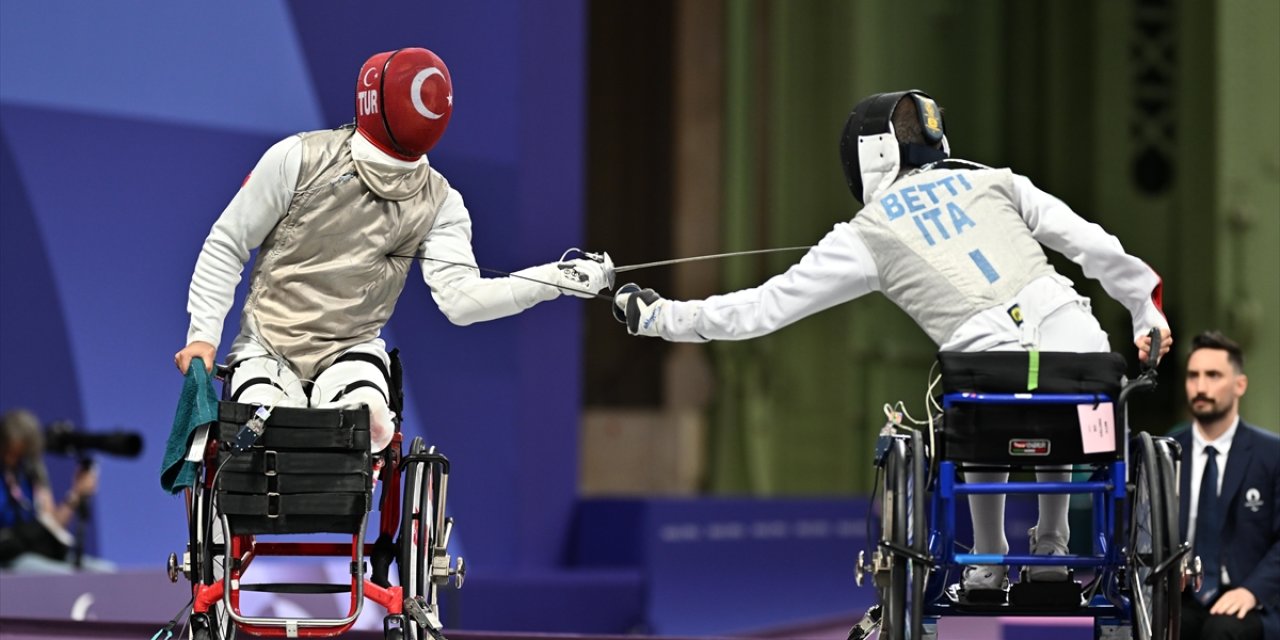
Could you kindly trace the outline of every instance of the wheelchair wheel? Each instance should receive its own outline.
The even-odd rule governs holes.
[[[221,529],[214,516],[213,492],[205,488],[201,482],[196,482],[192,489],[188,513],[191,584],[211,585],[222,574],[221,551]],[[207,638],[211,640],[235,640],[237,627],[226,612],[222,601],[217,601],[201,623],[192,622],[192,639]]]
[[[927,549],[924,537],[924,491],[916,489],[924,487],[924,463],[923,448],[916,433],[911,446],[914,454],[909,455],[905,440],[893,438],[884,463],[884,484],[881,494],[881,546],[878,553],[888,558],[888,572],[876,572],[876,588],[881,604],[881,637],[885,640],[904,640],[908,637],[922,637],[922,616],[924,608],[925,563],[901,556],[901,549]],[[909,585],[911,589],[910,604],[908,598]]]
[[[1166,444],[1157,444],[1149,433],[1140,433],[1134,452],[1133,483],[1129,512],[1129,546],[1127,550],[1127,575],[1134,637],[1138,640],[1176,640],[1179,630],[1181,574],[1176,565],[1158,574],[1154,571],[1172,557],[1177,550],[1177,508],[1172,457]]]
[[[1164,486],[1165,506],[1166,546],[1170,557],[1179,552],[1183,543],[1179,535],[1179,504],[1176,492],[1178,481],[1176,462],[1181,457],[1173,441],[1167,438],[1159,438],[1156,443],[1160,461],[1161,475]],[[1165,635],[1172,640],[1177,640],[1180,636],[1181,611],[1183,580],[1183,563],[1179,562],[1171,567],[1162,580],[1168,604],[1167,617],[1169,630]]]
[[[428,465],[421,463],[411,463],[407,471],[403,492],[403,507],[399,537],[399,576],[405,598],[424,598],[429,600],[430,591],[433,587],[430,574],[435,521],[432,494],[435,478]],[[419,640],[425,636],[423,631],[417,624],[409,624],[400,630],[406,640]],[[421,437],[415,437],[409,449],[410,454],[426,453],[427,449]]]
[[[910,494],[911,548],[921,557],[928,556],[928,530],[926,497],[928,489],[926,478],[927,463],[924,450],[923,437],[919,431],[913,431],[911,437],[911,479]],[[926,589],[929,569],[922,560],[912,559],[910,566],[911,593],[910,604],[910,637],[916,639],[923,638],[923,619]]]

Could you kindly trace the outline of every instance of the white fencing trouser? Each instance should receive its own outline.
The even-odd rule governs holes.
[[[268,406],[326,408],[369,406],[371,450],[378,453],[390,443],[394,433],[394,415],[388,405],[390,392],[384,371],[389,371],[390,360],[384,349],[372,344],[362,344],[350,349],[336,362],[320,372],[314,381],[308,395],[302,382],[286,363],[273,356],[251,357],[236,363],[231,382],[233,399],[238,402]],[[370,362],[359,360],[340,360],[348,354],[365,354],[373,356],[384,364],[381,368]]]
[[[1029,350],[1092,353],[1110,351],[1107,335],[1091,312],[1087,302],[1073,302],[1059,308],[1037,323],[1031,317],[1024,320],[1022,345],[1010,345],[1010,350],[1018,348]],[[1006,495],[1002,494],[968,496],[975,536],[973,553],[1006,555],[1009,549],[1004,527]],[[1070,494],[1038,495],[1039,515],[1037,525],[1037,541],[1065,548],[1069,539],[1068,515]],[[966,481],[978,483],[1007,483],[1009,472],[965,472]],[[1067,482],[1072,476],[1068,465],[1036,472],[1038,482]]]

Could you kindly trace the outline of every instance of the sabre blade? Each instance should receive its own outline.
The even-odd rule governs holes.
[[[795,246],[787,247],[741,251],[681,258],[614,267],[615,274],[654,267],[665,266],[691,262],[717,259],[758,254],[763,254],[796,251],[806,251],[812,248],[811,246]]]

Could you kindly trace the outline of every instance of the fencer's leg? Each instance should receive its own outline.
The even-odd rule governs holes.
[[[230,400],[247,404],[261,404],[267,406],[306,407],[308,399],[301,382],[290,366],[277,359],[267,356],[246,359],[236,364],[230,383],[232,391]]]
[[[1039,515],[1037,524],[1029,533],[1031,537],[1030,552],[1035,555],[1065,555],[1068,550],[1069,534],[1069,510],[1070,494],[1041,494],[1038,498]],[[1066,581],[1069,576],[1066,566],[1034,566],[1026,569],[1031,580],[1040,581]],[[1071,478],[1071,467],[1067,465],[1043,469],[1036,472],[1037,482],[1068,482]]]
[[[1039,542],[1050,542],[1066,546],[1070,534],[1068,518],[1070,495],[1066,494],[1039,495],[1039,516],[1037,527]],[[1065,465],[1050,469],[1038,471],[1036,475],[1037,481],[1063,483],[1071,481],[1071,466]]]
[[[1005,494],[992,494],[990,495],[970,495],[969,499],[975,535],[974,553],[983,554],[1008,554],[1008,544],[1004,529]],[[1009,472],[965,472],[966,481],[976,483],[1004,483],[1008,481]]]
[[[990,495],[970,495],[969,500],[975,538],[973,553],[1004,555],[1008,553],[1008,544],[1004,529],[1005,503],[1005,494],[992,494]],[[1007,576],[1007,567],[996,565],[966,567],[962,583],[966,590],[986,590],[1002,588]],[[982,483],[1003,483],[1008,481],[1009,472],[966,472],[965,477],[967,482]]]
[[[317,376],[311,395],[311,406],[319,408],[331,408],[367,405],[370,411],[370,428],[371,450],[375,452],[381,451],[390,443],[395,431],[394,415],[389,406],[390,394],[386,372],[389,368],[389,358],[383,349],[371,343],[352,348]],[[368,360],[369,356],[383,363],[381,367]],[[349,354],[365,359],[346,359]]]
[[[1048,351],[1079,352],[1110,352],[1108,337],[1092,313],[1087,299],[1062,306],[1041,321],[1039,331],[1040,341],[1039,348]],[[1068,519],[1070,496],[1065,494],[1055,495],[1042,495],[1038,497],[1039,516],[1037,525],[1031,532],[1031,553],[1037,555],[1063,555],[1067,553],[1070,533]],[[1031,567],[1027,570],[1030,579],[1038,581],[1063,581],[1069,579],[1066,567],[1041,567]],[[1039,482],[1065,482],[1070,480],[1070,466],[1043,469],[1036,474]]]
[[[394,434],[394,415],[389,408],[385,397],[375,390],[368,388],[360,388],[343,395],[340,400],[317,405],[321,408],[367,405],[370,412],[370,427],[371,451],[376,452],[381,451],[389,445]]]
[[[232,392],[230,400],[249,404],[263,404],[270,407],[307,407],[307,395],[302,389],[302,382],[287,364],[271,356],[250,357],[238,362],[229,382]],[[209,532],[209,544],[220,550],[223,546],[223,529],[219,521],[219,514],[215,507],[212,513],[212,525]],[[217,580],[224,576],[223,557],[214,555],[214,576]],[[219,618],[224,618],[219,605]]]
[[[1102,329],[1098,321],[1092,314],[1087,299],[1077,302],[1069,303],[1056,310],[1039,323],[1037,348],[1044,351],[1053,351],[1087,353],[1094,352],[1101,353],[1110,352],[1108,336]]]

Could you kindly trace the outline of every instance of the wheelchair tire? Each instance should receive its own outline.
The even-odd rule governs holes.
[[[886,458],[884,483],[881,494],[881,542],[880,553],[889,555],[890,568],[888,575],[876,574],[876,585],[881,607],[881,628],[879,637],[885,640],[906,640],[908,626],[906,605],[908,581],[908,562],[889,548],[885,542],[901,549],[908,546],[908,510],[910,506],[908,495],[908,476],[909,464],[905,442],[898,438],[894,438]]]
[[[927,514],[927,497],[926,464],[923,437],[919,431],[913,431],[910,442],[911,476],[910,498],[911,548],[922,557],[927,557],[929,553],[929,546]],[[923,617],[929,568],[923,561],[913,559],[910,564],[911,595],[910,600],[910,638],[923,638]]]
[[[404,598],[420,598],[430,602],[434,586],[431,581],[430,569],[432,560],[432,550],[435,543],[435,507],[433,489],[438,481],[432,466],[422,463],[410,463],[403,488],[403,506],[399,537],[399,572]],[[409,624],[400,630],[405,640],[423,640],[429,633],[415,624]],[[426,453],[428,449],[421,437],[415,437],[409,449],[410,454]]]
[[[1179,534],[1179,502],[1176,494],[1178,481],[1176,461],[1180,458],[1175,444],[1169,438],[1159,438],[1156,442],[1160,463],[1162,481],[1164,485],[1165,509],[1166,545],[1169,557],[1179,552],[1182,544]],[[1168,608],[1166,613],[1168,622],[1166,637],[1172,640],[1180,638],[1181,611],[1183,580],[1182,564],[1178,563],[1161,580],[1166,593]]]
[[[1134,450],[1132,476],[1134,480],[1129,502],[1129,544],[1126,551],[1127,575],[1134,640],[1176,640],[1179,628],[1181,575],[1176,567],[1153,577],[1154,570],[1171,557],[1177,550],[1177,508],[1172,458],[1166,445],[1156,443],[1149,433],[1140,433]]]

